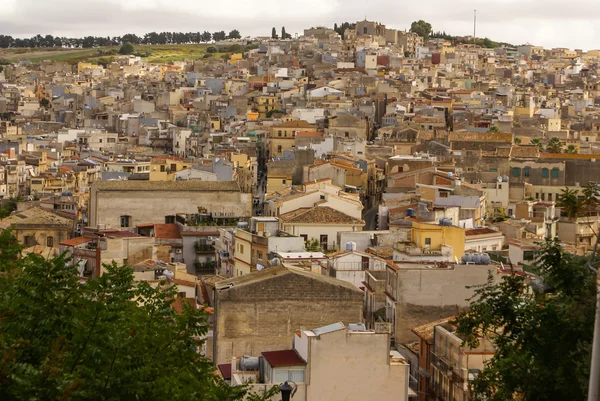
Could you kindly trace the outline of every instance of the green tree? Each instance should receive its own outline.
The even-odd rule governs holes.
[[[500,401],[568,400],[585,401],[594,321],[595,297],[595,274],[586,265],[586,259],[565,253],[556,240],[550,240],[543,244],[536,263],[540,278],[530,291],[527,275],[507,275],[497,284],[491,278],[485,286],[476,289],[469,311],[461,314],[456,318],[457,333],[468,346],[476,346],[482,334],[488,337],[495,346],[495,354],[471,384],[475,400]]]
[[[216,53],[217,51],[216,47],[212,46],[211,46],[209,47],[208,47],[206,51],[208,52],[206,53]]]
[[[223,31],[217,31],[219,32],[214,32],[212,35],[212,39],[216,42],[221,41],[226,39],[227,37],[226,33]]]
[[[411,25],[410,31],[415,33],[422,37],[425,41],[426,40],[428,39],[432,31],[432,27],[431,24],[423,20],[418,20],[420,21],[414,21]]]
[[[282,27],[281,32],[281,38],[284,39],[291,39],[292,37],[291,35],[287,33],[285,27]]]
[[[322,250],[318,239],[316,238],[311,238],[307,240],[305,245],[306,251],[313,252],[319,252]]]
[[[274,39],[278,39],[277,31],[275,27],[272,28],[271,38]]]
[[[539,151],[542,151],[544,147],[541,138],[533,138],[530,143],[538,148]]]
[[[0,237],[0,400],[91,400],[164,399],[214,401],[243,399],[248,389],[244,387],[230,387],[213,374],[214,366],[206,359],[199,356],[200,338],[207,332],[207,314],[184,303],[182,313],[177,313],[171,305],[177,294],[177,287],[166,282],[155,288],[146,282],[134,283],[132,270],[128,267],[106,266],[106,273],[99,278],[81,282],[72,263],[62,256],[47,260],[37,255],[20,256],[21,247],[9,232],[2,231]],[[221,397],[223,391],[228,391],[228,398]]]
[[[200,36],[200,40],[205,43],[210,42],[212,38],[212,34],[210,32],[206,31],[204,31]]]
[[[47,109],[50,105],[50,101],[46,98],[42,98],[39,102],[40,107]]]
[[[569,144],[565,150],[564,151],[565,153],[572,154],[577,154],[577,147],[573,144]]]
[[[514,144],[518,145],[522,143],[522,142],[521,138],[520,138],[516,136],[515,135],[513,142],[514,140]]]
[[[549,141],[546,147],[546,151],[550,153],[562,153],[563,145],[559,138],[555,137],[552,137]]]
[[[497,126],[491,126],[488,131],[489,132],[497,133],[500,132],[500,131]]]
[[[229,39],[240,39],[241,37],[240,32],[236,29],[235,29],[231,31],[230,32],[228,36]]]
[[[132,43],[128,42],[126,42],[120,47],[119,52],[120,54],[125,55],[129,55],[134,53],[135,49]]]

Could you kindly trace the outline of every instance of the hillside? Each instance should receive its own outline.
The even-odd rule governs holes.
[[[73,63],[84,61],[98,63],[108,63],[118,56],[119,46],[107,46],[101,47],[81,49],[55,48],[20,48],[0,49],[0,64],[5,64],[11,62],[16,62],[22,60],[28,60],[35,64],[45,60],[58,61]],[[209,53],[206,50],[212,45],[208,44],[185,44],[163,45],[151,45],[141,44],[135,46],[135,50],[134,54],[141,56],[145,61],[156,63],[175,61],[179,61],[187,59],[198,59],[210,54],[210,57],[218,57],[236,52],[248,50],[245,48],[236,47],[225,52]]]

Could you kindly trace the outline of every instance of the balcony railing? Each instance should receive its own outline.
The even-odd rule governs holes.
[[[194,264],[196,274],[206,275],[211,274],[215,274],[215,272],[216,262],[212,261],[205,262],[195,261]]]
[[[213,245],[204,244],[197,242],[193,244],[196,252],[196,254],[211,254],[215,252],[215,249]]]

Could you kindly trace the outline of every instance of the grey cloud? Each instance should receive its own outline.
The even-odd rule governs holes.
[[[227,0],[207,8],[206,2],[192,1],[166,2],[162,0],[147,3],[143,9],[131,10],[124,7],[126,0],[19,0],[13,12],[0,12],[0,33],[24,36],[40,33],[45,34],[76,36],[95,35],[117,35],[132,32],[140,34],[151,31],[208,31],[239,29],[243,35],[269,35],[272,26],[285,26],[288,32],[301,33],[304,28],[319,25],[332,26],[334,22],[361,20],[366,17],[399,29],[408,29],[412,20],[423,19],[429,21],[435,30],[443,30],[450,34],[467,35],[472,33],[473,8],[478,10],[478,35],[517,44],[529,42],[551,47],[562,46],[587,49],[600,47],[600,0],[572,0],[567,3],[557,0],[529,0],[518,2],[514,0],[462,0],[458,2],[443,0],[426,0],[408,3],[389,0],[341,0],[326,2],[311,1],[308,5],[288,0],[266,1],[253,6],[253,12],[249,13],[247,0]]]

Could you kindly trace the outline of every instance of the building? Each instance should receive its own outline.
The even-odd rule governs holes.
[[[75,231],[76,221],[76,216],[66,213],[50,211],[37,206],[14,213],[0,221],[0,230],[12,230],[12,234],[16,237],[19,242],[27,247],[38,246],[53,248],[58,248],[60,242],[67,240],[73,237]]]
[[[132,229],[139,223],[150,224],[172,223],[178,213],[197,213],[200,207],[206,213],[220,217],[250,217],[252,204],[251,194],[242,193],[236,181],[220,181],[212,182],[191,181],[97,181],[92,186],[90,196],[89,227]]]
[[[357,287],[343,281],[295,268],[288,268],[279,266],[250,274],[221,281],[209,286],[208,292],[214,295],[214,327],[213,354],[214,362],[218,364],[230,361],[232,357],[239,355],[256,355],[260,352],[278,350],[287,348],[292,340],[295,331],[313,327],[319,327],[341,321],[345,323],[362,321],[363,294]]]

